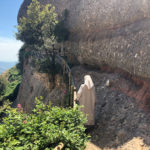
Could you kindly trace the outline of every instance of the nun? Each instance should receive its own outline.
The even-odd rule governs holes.
[[[84,125],[91,126],[95,125],[95,109],[96,97],[94,84],[92,80],[90,75],[85,75],[84,78],[84,84],[81,85],[77,93],[77,99],[79,103],[79,105],[83,106],[85,107],[81,108],[81,111],[86,115],[87,115],[88,122]]]

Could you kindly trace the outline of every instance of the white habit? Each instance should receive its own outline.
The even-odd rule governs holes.
[[[83,105],[85,107],[81,108],[81,110],[82,112],[87,115],[88,123],[87,121],[86,125],[95,125],[95,112],[94,114],[95,110],[94,112],[95,108],[95,104],[96,100],[95,89],[93,82],[90,76],[91,75],[86,75],[84,78],[84,84],[81,85],[78,92],[77,93],[77,98],[79,101],[79,105]]]

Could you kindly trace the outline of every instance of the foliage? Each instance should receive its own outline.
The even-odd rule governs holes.
[[[11,104],[9,100],[5,100],[7,101],[4,101],[3,106],[0,106],[0,124],[2,121],[2,119],[5,114],[6,113],[4,113],[8,106]]]
[[[19,87],[19,85],[21,81],[21,76],[18,69],[17,70],[16,66],[10,69],[6,72],[3,74],[3,79],[4,77],[6,81],[7,79],[6,89],[4,93],[2,94],[0,94],[0,102],[8,99],[12,100],[16,99],[17,94]]]
[[[43,49],[48,49],[51,47],[49,46],[53,44],[55,38],[54,33],[55,26],[57,23],[56,17],[57,17],[56,13],[55,12],[55,7],[50,4],[44,5],[46,6],[39,4],[41,3],[37,0],[32,0],[32,1],[28,8],[27,13],[27,17],[24,17],[20,18],[18,27],[18,33],[16,33],[16,38],[24,42],[28,45],[33,46],[33,48],[38,49],[36,50]]]
[[[56,39],[59,43],[60,42],[68,40],[69,35],[69,31],[66,27],[65,23],[69,14],[67,10],[65,10],[63,15],[63,19],[60,19],[60,20],[59,24],[57,20],[57,15],[55,12],[55,7],[50,4],[45,5],[39,4],[41,3],[37,0],[32,0],[31,4],[28,6],[27,13],[26,17],[23,16],[19,21],[18,29],[18,33],[15,34],[17,38],[25,43],[23,47],[20,49],[19,54],[19,63],[17,67],[20,71],[21,75],[23,72],[23,66],[26,56],[30,56],[31,54],[31,50],[43,50],[48,54],[48,50],[52,50]],[[51,73],[55,74],[53,73],[56,71],[61,67],[57,65],[55,70],[53,61],[49,61],[49,57],[47,54],[45,61],[44,59],[40,62],[41,64],[40,71],[41,70],[46,70],[46,72]],[[39,63],[34,64],[37,66]],[[45,68],[41,69],[43,66]],[[28,52],[25,50],[28,49]],[[33,62],[37,62],[36,60]]]
[[[25,50],[27,47],[27,45],[25,44],[20,48],[18,58],[19,56],[19,63],[17,65],[17,69],[21,72],[19,73],[23,74],[23,68],[26,54]]]
[[[61,142],[65,144],[65,150],[81,150],[85,148],[85,142],[90,138],[86,136],[85,132],[85,128],[83,124],[87,121],[86,120],[84,116],[81,112],[78,107],[74,108],[67,108],[51,107],[51,105],[44,105],[41,100],[41,97],[40,100],[36,98],[35,100],[36,104],[36,106],[32,114],[28,114],[24,113],[22,108],[20,104],[18,104],[18,108],[16,109],[8,107],[7,112],[6,110],[7,116],[8,117],[3,118],[3,124],[0,125],[0,147],[2,150],[6,149],[12,150],[16,149],[17,150],[31,150],[29,149],[36,150],[51,150]]]
[[[67,21],[67,18],[69,14],[68,10],[66,10],[64,11],[64,15],[63,19],[61,19],[58,23],[55,28],[55,32],[54,30],[55,36],[56,38],[59,43],[65,41],[67,41],[69,37],[70,33],[67,27],[66,26],[65,22]]]
[[[39,72],[45,73],[52,74],[54,70],[53,71],[53,66],[51,57],[48,58],[50,59],[45,58],[41,58],[41,59],[34,58],[34,61],[33,59],[32,64],[38,71]],[[55,74],[62,74],[62,67],[59,63],[55,63]]]
[[[6,89],[6,83],[7,85],[6,80],[4,77],[0,76],[0,95],[3,95]]]

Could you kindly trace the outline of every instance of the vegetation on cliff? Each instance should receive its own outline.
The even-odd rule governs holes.
[[[6,79],[4,77],[0,76],[0,95],[3,95],[6,89]]]
[[[3,102],[4,101],[8,99],[12,101],[16,99],[17,94],[20,82],[21,82],[21,76],[18,69],[16,67],[16,66],[12,68],[11,69],[4,73],[0,76],[0,82],[1,86],[3,84],[2,88],[4,89],[1,91],[4,91],[0,93],[0,102],[1,106]]]
[[[60,42],[58,43],[66,41],[70,38],[69,37],[70,33],[67,27],[66,28],[66,24],[69,13],[67,9],[65,9],[64,12],[63,17],[59,19],[61,20],[56,24],[54,32],[54,34],[56,38],[57,42]]]
[[[51,105],[44,105],[41,100],[41,97],[40,100],[36,98],[35,100],[36,104],[36,106],[34,110],[33,108],[33,113],[29,114],[24,113],[22,108],[20,104],[18,104],[18,108],[14,108],[8,107],[6,113],[7,113],[7,117],[3,118],[3,124],[0,125],[0,148],[3,149],[13,149],[24,150],[22,149],[28,150],[32,149],[33,150],[40,150],[38,149],[47,150],[51,150],[61,142],[65,145],[65,150],[81,150],[85,148],[85,142],[87,142],[88,138],[85,133],[85,128],[83,124],[87,121],[83,114],[79,111],[78,107],[74,108],[69,108],[51,107]]]
[[[3,73],[0,77],[0,86],[1,90],[0,95],[0,120],[4,113],[3,113],[4,111],[10,103],[10,101],[13,102],[17,97],[18,92],[20,83],[21,81],[21,77],[20,72],[16,67],[15,65],[14,67]]]
[[[23,74],[23,70],[25,61],[25,59],[27,59],[30,54],[30,52],[27,52],[25,51],[28,46],[26,45],[28,44],[25,44],[20,48],[18,57],[19,61],[17,65],[16,66],[19,71],[20,74]]]
[[[27,17],[23,17],[19,19],[18,32],[16,35],[17,39],[21,40],[22,41],[35,50],[42,50],[49,49],[50,47],[54,42],[55,38],[54,34],[55,26],[57,23],[57,18],[56,20],[57,15],[55,12],[55,7],[49,4],[45,5],[40,5],[40,4],[37,0],[33,0],[31,4],[29,6],[27,12]]]
[[[40,71],[45,72],[52,75],[52,78],[49,79],[55,81],[55,75],[62,70],[60,65],[56,65],[55,58],[55,54],[54,49],[56,42],[62,42],[68,40],[69,34],[69,32],[65,25],[69,12],[66,9],[60,18],[59,16],[59,20],[58,22],[58,17],[56,13],[55,12],[55,7],[50,4],[43,5],[37,0],[32,0],[32,1],[28,7],[26,17],[23,16],[23,17],[19,19],[18,31],[16,34],[17,39],[18,39],[24,42],[24,44],[20,50],[19,53],[19,63],[17,66],[22,74],[23,72],[24,63],[25,63],[29,62],[27,58],[31,58],[33,67],[37,69],[37,71]],[[57,48],[57,52],[61,51]],[[46,54],[43,59],[43,54]]]

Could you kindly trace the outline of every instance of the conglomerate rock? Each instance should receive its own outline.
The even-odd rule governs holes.
[[[91,136],[91,142],[97,146],[98,148],[89,144],[87,146],[87,150],[150,150],[150,119],[149,121],[150,113],[150,107],[148,108],[148,104],[143,104],[143,100],[139,99],[134,99],[141,94],[137,92],[143,89],[143,86],[137,86],[137,82],[133,79],[129,78],[124,74],[100,71],[95,69],[95,70],[86,67],[80,66],[72,67],[72,71],[74,75],[74,80],[78,90],[80,86],[84,81],[84,77],[87,73],[92,77],[95,87],[97,100],[96,101],[95,113],[96,119],[96,124],[89,132]],[[108,87],[106,83],[109,79],[110,83]],[[144,93],[146,94],[148,91],[145,89]],[[130,92],[134,93],[132,96]]]
[[[95,112],[96,116],[97,126],[90,132],[92,136],[92,142],[102,149],[107,150],[126,150],[124,149],[133,150],[136,145],[136,140],[139,141],[139,149],[148,150],[150,145],[149,112],[150,105],[149,100],[149,90],[150,84],[145,82],[138,83],[135,76],[133,80],[129,78],[125,77],[122,78],[120,74],[115,74],[111,72],[109,74],[98,70],[94,70],[95,67],[103,69],[108,65],[112,68],[120,68],[134,75],[150,79],[150,21],[150,0],[40,0],[41,4],[51,3],[55,6],[57,12],[61,18],[64,11],[68,9],[69,15],[66,24],[70,32],[70,36],[68,41],[64,43],[64,47],[71,61],[75,63],[86,64],[92,66],[90,70],[80,67],[76,67],[72,69],[77,89],[83,81],[84,74],[90,74],[92,77],[95,84],[97,97],[96,110]],[[17,97],[24,103],[28,97],[27,94],[30,95],[30,91],[27,87],[31,84],[35,85],[29,79],[33,77],[33,81],[37,82],[34,75],[31,73],[27,74],[29,68],[26,68],[27,73],[24,73],[24,80],[21,87],[26,92],[23,97]],[[31,0],[24,0],[19,13],[18,19],[23,15],[25,15],[27,7],[30,4]],[[41,77],[38,80],[39,84],[34,87],[38,90],[38,85],[42,90],[41,85],[43,85]],[[110,82],[110,87],[105,86],[108,79]],[[28,80],[28,84],[24,83],[26,76]],[[37,93],[35,89],[34,96],[42,92]],[[47,91],[46,93],[51,92],[52,91]],[[20,90],[20,96],[22,92]]]
[[[63,106],[64,102],[65,93],[64,92],[66,88],[65,84],[62,77],[60,75],[56,75],[55,78],[55,88],[53,88],[53,84],[54,84],[50,79],[50,75],[47,73],[38,72],[38,70],[33,67],[32,63],[32,59],[29,59],[28,62],[25,62],[24,67],[24,72],[22,77],[22,81],[20,86],[19,91],[16,102],[14,103],[19,104],[21,104],[25,112],[31,112],[35,105],[35,101],[33,100],[37,97],[38,98],[43,97],[43,101],[45,104],[49,104],[50,101],[52,105]]]
[[[63,14],[64,10],[68,10],[69,15],[66,24],[71,34],[68,42],[64,43],[65,49],[72,60],[76,60],[82,64],[87,64],[99,67],[106,64],[114,68],[121,68],[133,74],[146,78],[150,78],[150,39],[150,0],[39,0],[42,4],[49,3],[55,5],[57,11],[60,17]],[[32,0],[24,0],[19,13],[18,18],[25,14],[27,7]]]

